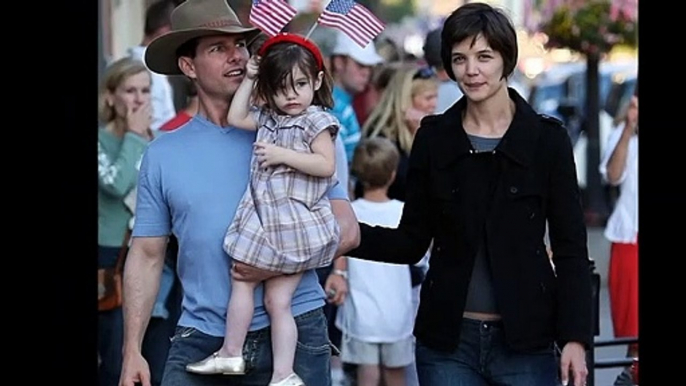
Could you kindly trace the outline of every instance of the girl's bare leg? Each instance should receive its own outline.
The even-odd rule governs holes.
[[[266,310],[270,316],[273,359],[273,371],[271,383],[278,382],[284,379],[293,373],[294,360],[297,342],[297,329],[291,308],[291,301],[294,293],[302,277],[302,272],[297,274],[277,276],[269,279],[265,282],[265,296],[264,301]]]
[[[224,342],[218,353],[219,357],[241,357],[245,340],[251,323],[254,311],[254,291],[258,283],[244,281],[232,280],[232,287],[228,309]]]

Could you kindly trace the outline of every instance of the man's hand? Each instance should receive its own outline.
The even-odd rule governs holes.
[[[560,373],[562,385],[568,385],[570,371],[573,375],[574,381],[574,386],[582,386],[586,385],[586,379],[588,374],[588,370],[586,364],[586,354],[583,345],[577,342],[568,342],[564,347],[562,351],[560,363]]]
[[[149,365],[140,352],[125,354],[123,360],[121,373],[119,382],[119,386],[134,386],[137,384],[144,386],[151,386],[150,373]]]
[[[262,270],[248,265],[244,263],[240,262],[234,261],[232,266],[231,273],[233,279],[241,281],[260,282],[268,279],[275,276],[279,275],[278,272]]]
[[[328,302],[338,306],[344,302],[348,292],[348,287],[347,280],[343,276],[336,274],[330,274],[327,279],[325,283],[324,289],[327,295],[327,300]]]

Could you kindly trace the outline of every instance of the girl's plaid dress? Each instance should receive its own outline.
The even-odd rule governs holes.
[[[224,240],[224,248],[228,255],[234,259],[258,268],[288,274],[329,265],[338,246],[340,230],[332,212],[327,193],[336,182],[335,176],[325,178],[308,175],[286,165],[280,165],[261,169],[254,154],[251,163],[251,178]],[[312,106],[298,116],[277,115],[266,108],[255,108],[253,112],[258,126],[256,141],[271,143],[301,152],[311,152],[310,144],[317,134],[329,129],[333,141],[339,129],[339,122],[334,116],[318,107]]]

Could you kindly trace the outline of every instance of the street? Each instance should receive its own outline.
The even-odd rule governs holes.
[[[608,268],[610,243],[603,237],[603,228],[588,228],[588,241],[589,255],[595,262],[596,266],[596,270],[601,276],[600,305],[599,316],[600,314],[600,335],[595,338],[604,340],[613,338],[613,332],[609,304],[609,300],[607,288],[607,274]],[[621,372],[622,368],[611,368],[609,369],[600,369],[595,371],[595,381],[594,386],[612,386],[617,375]],[[611,359],[624,357],[626,353],[626,346],[610,346],[595,349],[595,353],[596,359]]]

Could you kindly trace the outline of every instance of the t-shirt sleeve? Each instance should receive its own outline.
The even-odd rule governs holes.
[[[340,128],[340,124],[337,118],[329,112],[323,111],[318,111],[310,114],[307,120],[307,124],[305,130],[304,139],[309,145],[315,137],[323,131],[328,129],[331,135],[332,140],[335,140]]]
[[[349,196],[347,190],[345,186],[339,182],[336,182],[329,190],[327,196],[329,200],[344,200],[349,201]]]
[[[255,122],[258,129],[265,124],[269,117],[269,116],[265,109],[259,106],[252,106],[250,109],[250,113],[252,116]]]
[[[138,183],[136,204],[135,221],[132,236],[137,237],[153,237],[168,236],[171,232],[171,216],[166,197],[163,193],[161,178],[161,171],[160,166],[155,158],[155,155],[149,147],[142,160],[138,178]]]

